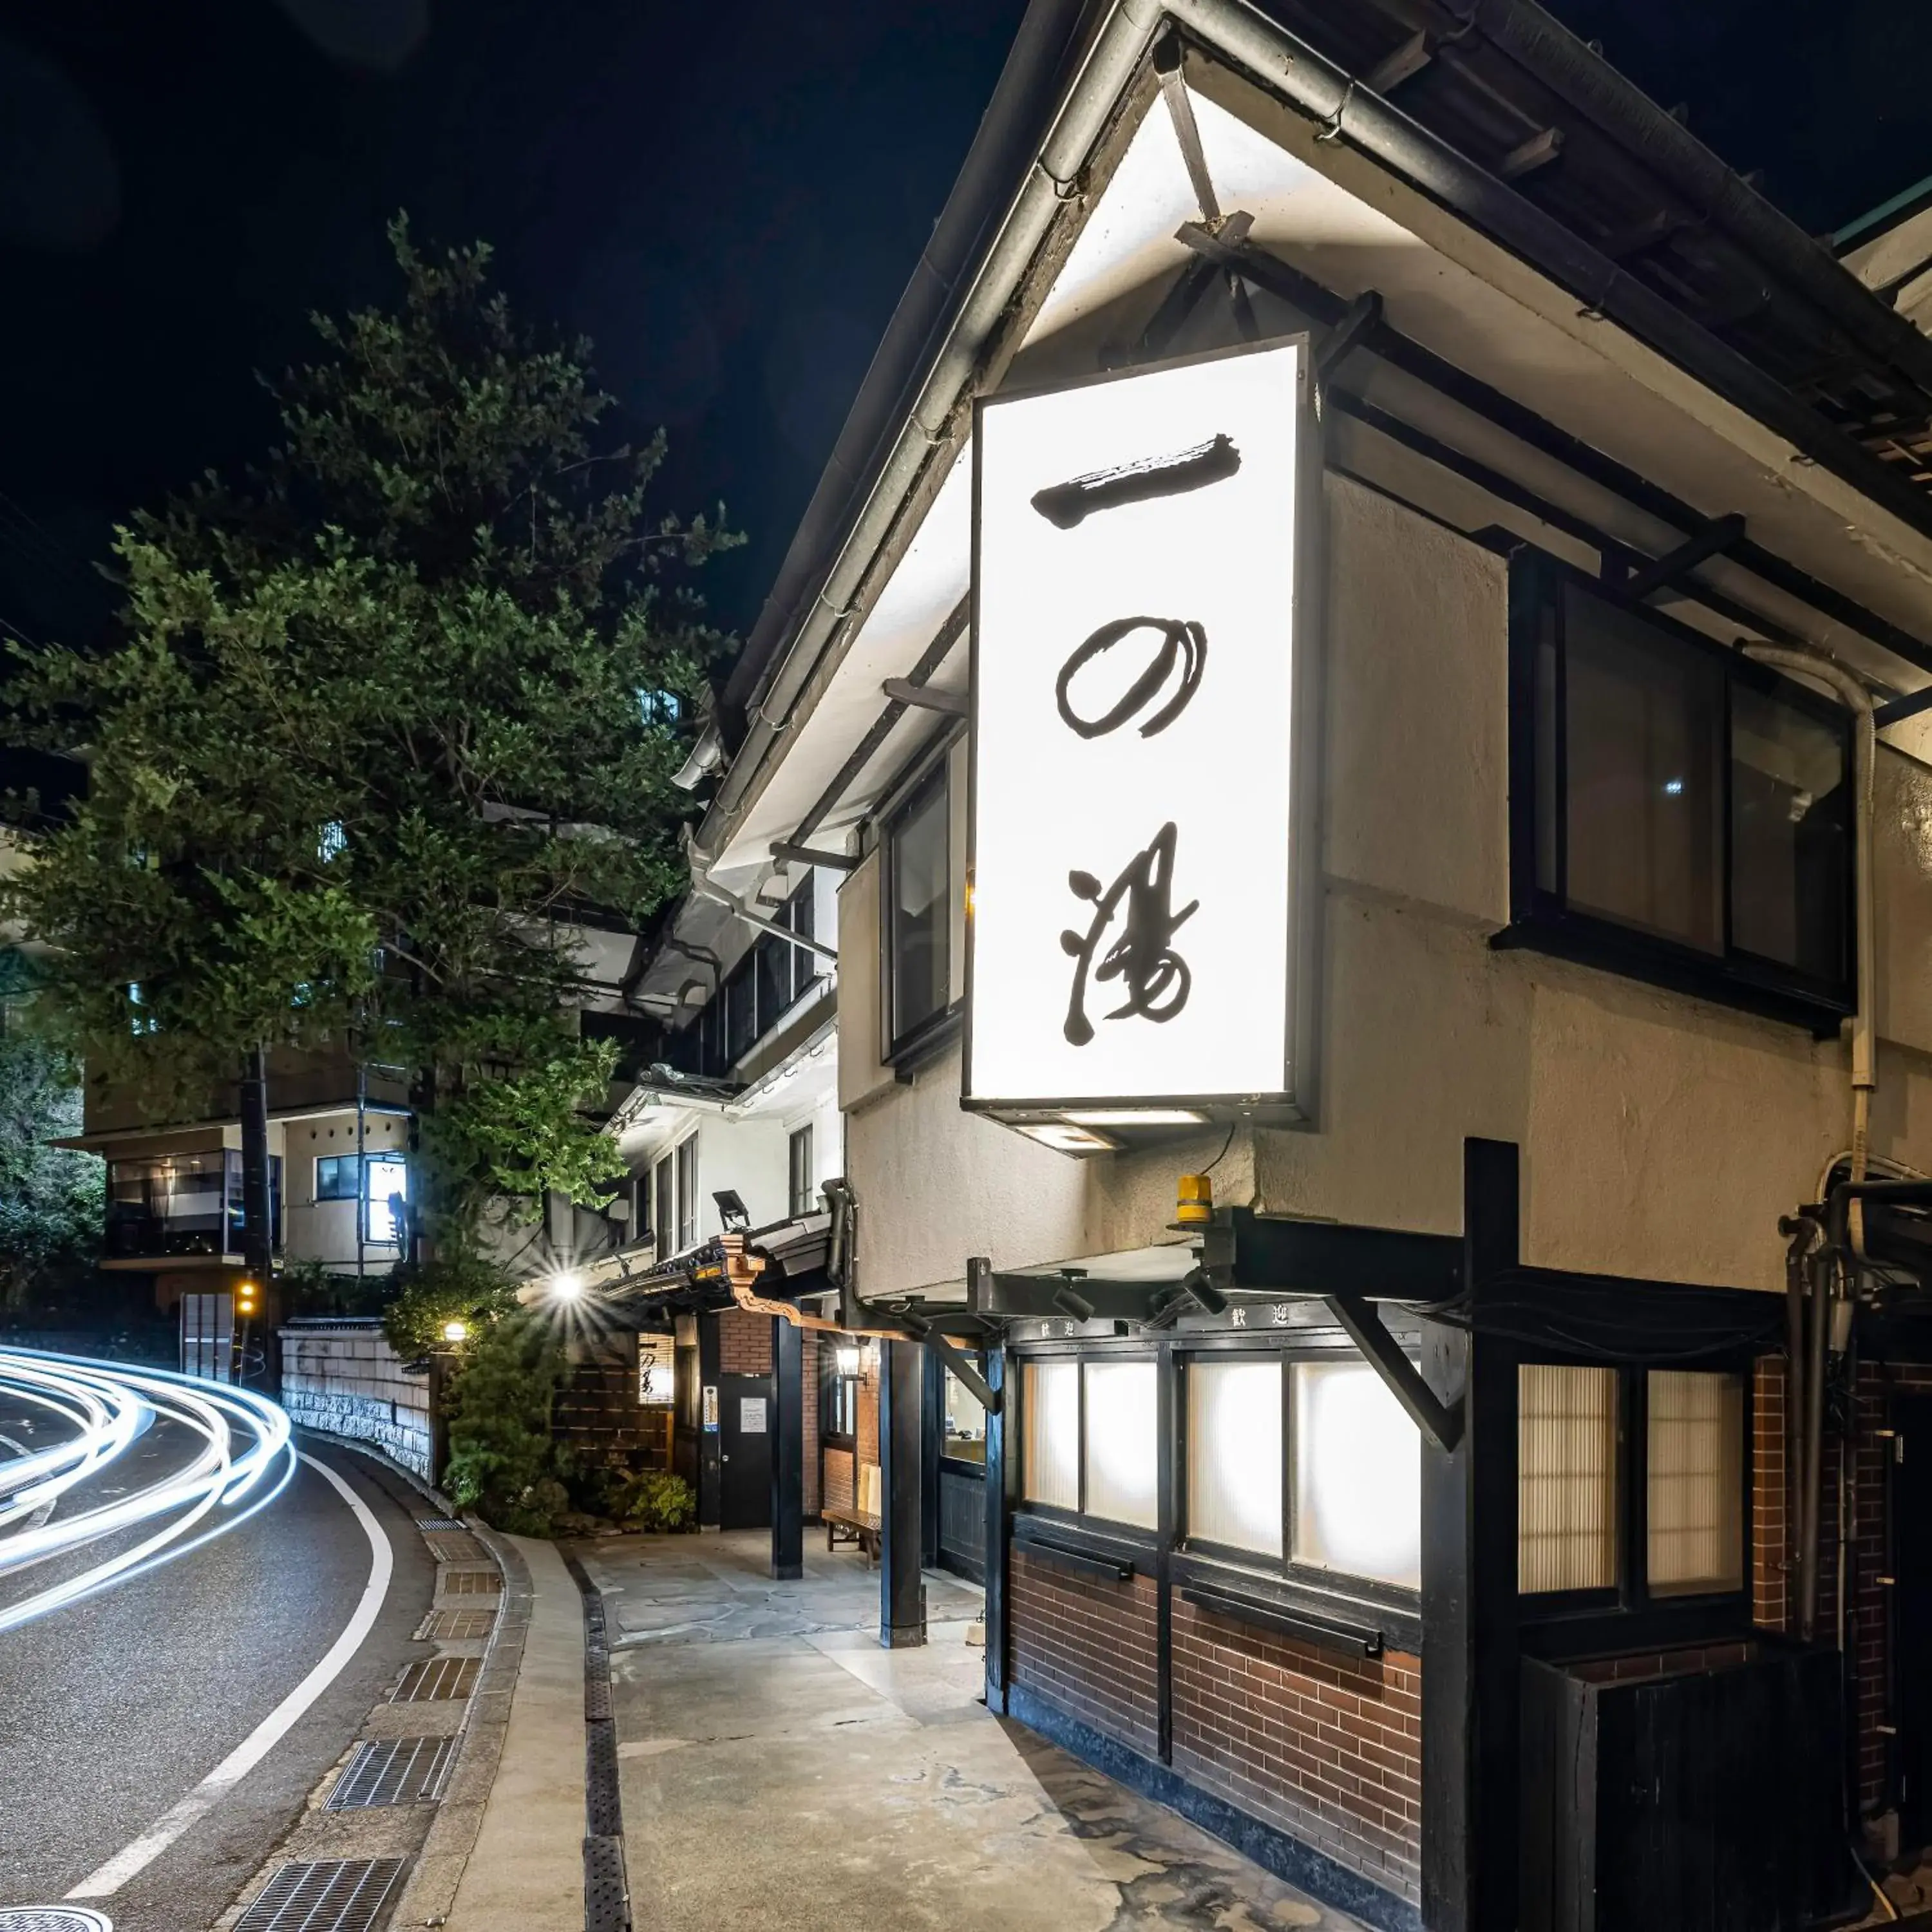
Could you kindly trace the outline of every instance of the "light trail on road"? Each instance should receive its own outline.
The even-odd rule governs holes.
[[[76,1554],[140,1529],[148,1533],[24,1598],[0,1601],[0,1633],[14,1628],[198,1547],[237,1526],[274,1499],[290,1480],[296,1463],[287,1415],[275,1402],[248,1389],[121,1364],[33,1352],[0,1351],[0,1398],[25,1405],[63,1432],[52,1444],[0,1459],[0,1599],[9,1579],[56,1558]],[[198,1444],[182,1466],[106,1503],[62,1509],[77,1488],[110,1468],[159,1423],[183,1429]]]

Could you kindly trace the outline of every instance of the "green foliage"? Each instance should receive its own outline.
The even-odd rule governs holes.
[[[284,1314],[289,1316],[365,1316],[382,1312],[394,1292],[392,1270],[363,1276],[332,1272],[317,1260],[291,1262],[280,1270],[278,1278]]]
[[[682,884],[677,771],[728,642],[705,623],[686,574],[734,538],[716,520],[648,514],[645,500],[664,446],[614,446],[583,346],[539,340],[488,286],[487,249],[421,253],[399,220],[390,234],[403,286],[398,307],[317,322],[323,353],[274,386],[284,434],[262,466],[233,482],[215,478],[118,531],[114,554],[126,595],[124,640],[105,652],[20,646],[0,712],[0,739],[89,750],[88,796],[0,892],[0,910],[54,948],[49,994],[62,1040],[97,1071],[177,1112],[196,1112],[254,1044],[339,1047],[410,1067],[423,1138],[411,1207],[437,1252],[472,1250],[492,1194],[592,1193],[615,1159],[584,1106],[602,1095],[608,1056],[578,1038],[572,1009],[588,990],[580,922],[639,922]]]
[[[82,1098],[76,1069],[64,1050],[23,1024],[20,1001],[0,999],[0,1309],[18,1310],[35,1290],[61,1278],[89,1274],[98,1257],[104,1208],[104,1163],[97,1156],[52,1147],[51,1142],[82,1130]]]
[[[399,1292],[382,1307],[384,1333],[393,1351],[404,1361],[414,1360],[435,1350],[470,1354],[480,1347],[494,1324],[518,1316],[520,1312],[512,1284],[490,1264],[465,1251],[458,1250],[434,1258],[404,1280]],[[447,1323],[460,1320],[470,1332],[462,1344],[452,1344],[442,1333]]]
[[[632,1476],[613,1498],[610,1514],[645,1532],[680,1533],[696,1527],[697,1500],[691,1486],[680,1476],[664,1471],[645,1471]]]
[[[550,1442],[551,1405],[568,1372],[564,1354],[553,1325],[541,1314],[520,1310],[494,1322],[481,1333],[445,1399],[451,1455],[442,1479],[447,1492],[460,1506],[478,1508],[492,1526],[513,1534],[544,1536],[569,1503],[562,1479],[570,1472],[568,1456]]]

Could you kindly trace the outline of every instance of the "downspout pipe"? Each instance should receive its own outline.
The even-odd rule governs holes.
[[[1745,650],[1757,662],[1811,677],[1832,688],[1854,716],[1854,778],[1855,1007],[1851,1024],[1852,1124],[1850,1180],[1856,1186],[1865,1183],[1869,1166],[1871,1097],[1876,1088],[1875,1032],[1877,980],[1874,854],[1874,796],[1876,762],[1876,730],[1871,693],[1858,678],[1822,653],[1746,642]],[[1853,1204],[1850,1232],[1854,1252],[1863,1254],[1863,1217]]]

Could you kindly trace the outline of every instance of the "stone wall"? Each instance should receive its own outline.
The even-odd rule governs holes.
[[[429,1382],[427,1375],[407,1376],[375,1318],[319,1318],[294,1321],[280,1330],[283,1354],[281,1402],[296,1426],[370,1444],[426,1480],[432,1480]]]

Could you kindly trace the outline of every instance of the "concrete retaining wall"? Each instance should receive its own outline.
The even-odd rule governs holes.
[[[426,1480],[432,1480],[428,1376],[407,1376],[374,1318],[319,1318],[293,1322],[280,1330],[283,1352],[281,1402],[297,1426],[370,1443]]]

